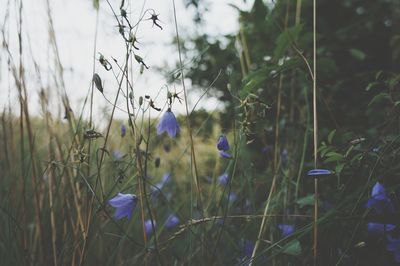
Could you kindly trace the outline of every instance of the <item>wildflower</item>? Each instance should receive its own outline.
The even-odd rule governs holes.
[[[157,197],[161,191],[164,186],[168,183],[169,183],[171,178],[171,174],[169,173],[167,173],[163,175],[160,182],[156,183],[151,189],[152,189],[152,191],[151,193],[153,197]]]
[[[263,154],[267,154],[272,151],[272,146],[270,145],[266,145],[268,146],[264,146],[261,150],[261,151]]]
[[[225,186],[227,185],[229,181],[229,177],[227,173],[226,173],[222,174],[222,175],[218,177],[218,181],[220,185]]]
[[[235,201],[236,201],[237,197],[237,194],[233,192],[230,192],[228,196],[228,201],[232,203]]]
[[[384,186],[378,182],[374,185],[374,186],[372,190],[371,197],[368,201],[366,205],[366,208],[372,208],[377,214],[381,214],[386,212],[393,213],[394,211],[394,207],[392,202],[388,195]]]
[[[244,265],[246,266],[250,264],[250,259],[252,256],[253,251],[255,247],[254,243],[252,241],[245,239],[241,239],[239,242],[239,246],[241,250],[241,252],[244,256],[240,259],[240,261],[239,265]],[[260,255],[262,256],[256,256],[254,259],[253,263],[257,265],[266,265],[268,261],[267,262],[267,257],[264,255]]]
[[[123,124],[121,124],[121,137],[123,138],[126,134],[126,126]]]
[[[175,116],[172,112],[170,108],[168,108],[168,109],[161,118],[157,126],[157,134],[160,135],[164,132],[167,132],[170,137],[175,138],[177,134],[178,134],[180,129],[177,121]]]
[[[226,221],[222,218],[217,218],[215,221],[216,225],[221,226],[223,226],[225,222]]]
[[[116,161],[118,161],[122,160],[123,156],[124,156],[122,152],[118,150],[114,150],[113,152],[113,156]]]
[[[227,139],[225,135],[220,135],[219,139],[218,140],[217,146],[218,150],[226,151],[230,149],[230,147]]]
[[[180,221],[178,217],[176,215],[172,214],[170,215],[169,215],[165,223],[165,227],[168,229],[171,229],[177,226],[178,224],[179,226]]]
[[[333,173],[329,170],[323,169],[313,169],[309,171],[308,171],[307,175],[310,176],[315,176],[315,177],[323,175],[329,175]]]
[[[288,153],[287,149],[283,149],[282,153],[281,154],[281,159],[283,163],[286,163],[288,160]]]
[[[223,158],[229,159],[232,158],[232,157],[233,156],[228,153],[224,151],[219,151],[220,156]]]
[[[144,229],[147,236],[151,236],[153,232],[153,225],[155,230],[156,226],[156,223],[153,219],[153,223],[152,220],[149,219],[145,221],[144,225]]]
[[[368,232],[373,233],[381,234],[392,231],[394,230],[396,226],[392,224],[374,223],[368,223],[367,228]]]
[[[279,224],[278,227],[281,230],[283,237],[286,237],[294,233],[295,229],[294,225],[286,224]]]
[[[233,158],[231,157],[233,156],[226,152],[230,149],[230,147],[228,141],[225,135],[220,135],[220,136],[217,143],[217,148],[219,151],[220,156],[224,158]]]
[[[252,254],[254,248],[254,244],[249,240],[245,239],[242,239],[239,243],[240,248],[241,246],[242,251],[246,257],[250,258]]]
[[[400,261],[400,238],[396,238],[389,236],[387,238],[387,248],[386,246],[387,251],[393,252],[394,257],[395,261],[399,263]]]
[[[374,147],[371,151],[375,153],[378,153],[379,152],[381,148],[379,147]]]
[[[108,202],[112,207],[116,208],[115,214],[114,215],[115,219],[119,220],[126,216],[129,219],[131,219],[133,211],[135,208],[137,204],[138,200],[136,195],[132,194],[128,194],[118,193],[118,195],[108,201]]]

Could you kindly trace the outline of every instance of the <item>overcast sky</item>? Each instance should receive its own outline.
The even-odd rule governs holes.
[[[93,7],[91,0],[49,0],[59,52],[61,62],[65,70],[65,86],[74,112],[78,114],[90,86],[92,77],[94,42],[96,19],[96,11]],[[38,102],[38,92],[41,84],[51,88],[50,93],[56,89],[52,77],[54,70],[54,53],[49,43],[48,18],[46,4],[46,0],[23,0],[23,22],[22,27],[24,48],[23,59],[26,70],[30,109],[33,114],[41,114]],[[176,47],[170,45],[172,39],[175,34],[173,15],[172,0],[147,0],[145,7],[154,9],[159,15],[163,30],[152,26],[151,20],[142,23],[137,34],[140,42],[140,49],[138,53],[151,68],[142,75],[136,75],[135,86],[135,92],[136,96],[148,94],[154,97],[162,86],[166,83],[156,69],[166,64],[173,64],[179,59]],[[221,0],[215,1],[207,0],[208,11],[203,18],[205,22],[202,28],[196,27],[192,20],[194,14],[193,9],[186,9],[182,0],[176,0],[179,31],[182,36],[191,35],[197,32],[204,32],[216,37],[236,32],[238,27],[237,16],[237,11],[227,4],[232,3],[246,9],[250,8],[250,3],[245,4],[242,0]],[[123,61],[124,47],[118,32],[117,24],[108,5],[105,1],[100,0],[99,20],[97,42],[97,51],[109,58],[112,56]],[[0,0],[0,26],[5,28],[6,38],[8,40],[15,63],[18,63],[17,21],[18,15],[15,5],[16,1]],[[0,108],[11,105],[17,113],[18,105],[16,89],[10,72],[7,66],[7,55],[3,48],[0,52]],[[96,70],[104,80],[105,94],[111,100],[115,95],[117,85],[110,72],[106,72],[97,62]],[[127,10],[133,21],[137,20],[144,1],[126,1]],[[100,94],[96,92],[94,110],[98,114],[107,103]],[[218,107],[218,102],[212,99],[202,101],[199,106],[212,110]],[[40,82],[34,69],[32,58],[38,63],[41,78]],[[174,106],[176,112],[183,112],[184,106]],[[120,1],[110,1],[118,11]],[[59,102],[52,102],[55,116]],[[118,111],[115,116],[122,118],[124,114]],[[191,100],[199,97],[191,92]],[[9,18],[5,19],[7,9],[9,13]],[[102,116],[97,114],[96,119],[100,120]],[[87,116],[88,110],[83,113]]]

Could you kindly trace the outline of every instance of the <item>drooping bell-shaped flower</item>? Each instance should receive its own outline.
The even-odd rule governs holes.
[[[121,137],[124,137],[126,134],[126,126],[123,124],[121,124]]]
[[[228,200],[231,204],[232,203],[236,201],[238,196],[237,195],[235,192],[230,192],[228,196]]]
[[[165,226],[167,229],[171,229],[177,226],[178,224],[179,226],[180,221],[178,217],[176,215],[172,214],[171,215],[170,214],[166,220],[165,225]]]
[[[295,229],[294,225],[286,224],[279,224],[278,227],[280,229],[283,236],[284,237],[286,237],[294,233]]]
[[[153,219],[153,224],[152,222],[152,221],[149,219],[145,221],[144,225],[144,229],[147,236],[151,236],[153,232],[153,226],[154,224],[154,228],[156,228],[156,223]]]
[[[374,234],[383,234],[394,230],[396,226],[392,224],[374,223],[370,222],[369,224],[368,222],[367,228],[368,232]]]
[[[387,237],[387,245],[386,249],[391,252],[393,252],[393,255],[396,262],[399,263],[400,261],[400,238],[391,237],[390,235],[388,236]]]
[[[175,116],[172,112],[170,108],[168,108],[168,109],[161,118],[157,126],[156,127],[158,136],[165,132],[167,132],[167,134],[174,139],[179,132],[180,130],[177,120]]]
[[[138,200],[136,195],[132,194],[128,194],[118,193],[118,195],[108,201],[109,204],[116,209],[115,213],[114,215],[115,219],[119,220],[123,218],[123,217],[127,217],[129,220],[132,216],[133,210],[134,210],[137,204]]]
[[[367,208],[369,208],[373,209],[375,213],[379,214],[386,213],[393,213],[394,211],[394,206],[384,186],[378,182],[374,185],[374,186],[372,190],[371,197],[368,201],[366,205]]]
[[[230,147],[227,139],[225,135],[220,135],[220,136],[217,143],[217,149],[221,151],[226,151],[230,149]]]
[[[225,135],[220,135],[220,136],[217,143],[217,148],[219,151],[220,156],[223,158],[227,158],[228,159],[232,158],[232,155],[227,152],[230,148],[228,141]]]
[[[308,176],[312,176],[316,177],[324,175],[330,175],[333,173],[329,170],[323,169],[311,169],[313,170],[309,170],[307,174]]]
[[[218,183],[223,186],[226,186],[227,185],[229,181],[229,177],[227,173],[226,173],[222,174],[222,175],[218,177]]]

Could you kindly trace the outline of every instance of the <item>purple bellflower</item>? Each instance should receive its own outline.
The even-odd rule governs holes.
[[[384,186],[378,182],[374,185],[374,186],[372,190],[371,197],[368,201],[366,205],[366,208],[371,208],[376,214],[389,213],[393,213],[394,211],[394,207],[392,202],[388,195]]]
[[[222,175],[218,177],[218,181],[220,185],[225,186],[227,185],[229,181],[229,177],[227,173],[226,173],[222,174]]]
[[[386,249],[391,252],[393,252],[394,258],[397,263],[400,263],[400,238],[396,238],[389,236],[387,238],[387,245]]]
[[[231,203],[235,202],[237,199],[237,194],[234,192],[230,192],[228,196],[228,201]]]
[[[394,230],[396,226],[392,224],[374,223],[371,222],[367,224],[367,229],[369,233],[376,234],[382,234],[382,235],[387,232],[393,231]]]
[[[160,135],[165,132],[167,132],[167,134],[174,139],[179,132],[180,130],[177,120],[175,116],[172,112],[170,108],[168,108],[168,109],[161,118],[157,126],[156,125],[157,130],[157,134]]]
[[[165,226],[167,229],[171,229],[177,226],[180,222],[179,218],[175,215],[174,214],[170,214],[166,220],[165,225]]]
[[[323,169],[311,169],[313,170],[309,170],[307,174],[308,176],[312,176],[317,177],[323,175],[329,175],[333,173],[329,170]]]
[[[124,217],[128,217],[126,218],[131,219],[133,211],[135,208],[137,204],[138,200],[136,195],[132,194],[128,194],[118,193],[118,195],[108,201],[109,204],[116,209],[114,216],[115,219],[119,220],[123,218]]]
[[[221,151],[226,151],[230,149],[230,147],[227,139],[225,135],[220,135],[220,136],[217,143],[217,149]]]
[[[145,221],[144,225],[144,229],[147,236],[151,236],[153,232],[153,230],[152,221],[149,219]],[[155,229],[156,227],[156,223],[153,219],[153,223]]]
[[[126,133],[126,126],[123,124],[121,124],[121,136],[122,138],[125,137]]]
[[[227,158],[228,159],[232,158],[232,155],[227,152],[230,148],[228,141],[225,135],[220,135],[220,136],[217,143],[217,148],[219,151],[220,156],[223,158]]]
[[[278,227],[281,230],[283,237],[286,237],[294,233],[295,229],[294,225],[286,224],[279,224]]]
[[[115,161],[119,161],[123,159],[124,155],[121,151],[117,150],[114,150],[113,152],[113,156],[115,160]]]

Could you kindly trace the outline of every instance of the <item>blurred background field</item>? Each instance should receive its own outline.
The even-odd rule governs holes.
[[[400,261],[399,198],[400,112],[400,2],[392,0],[340,0],[212,1],[202,0],[149,1],[142,2],[101,0],[76,2],[40,1],[37,5],[21,0],[0,0],[1,49],[0,54],[1,117],[0,124],[0,265],[397,265]],[[172,110],[180,129],[177,135],[157,132],[157,127],[175,127],[175,121],[164,118]],[[320,175],[316,181],[310,169],[322,169],[326,175]],[[313,32],[313,7],[316,7],[316,33]],[[127,195],[120,207],[119,193]],[[226,137],[229,149],[220,143]],[[312,67],[315,52],[316,70]],[[317,109],[313,108],[314,94]],[[127,217],[119,217],[119,210]]]

